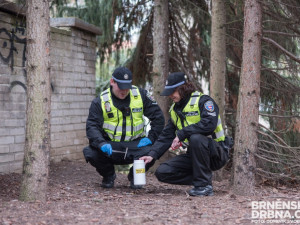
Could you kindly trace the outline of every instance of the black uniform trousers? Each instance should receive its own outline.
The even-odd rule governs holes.
[[[125,154],[121,153],[117,153],[113,152],[111,156],[109,156],[101,151],[101,149],[96,149],[88,146],[83,149],[83,153],[86,160],[88,162],[92,165],[101,176],[105,177],[112,176],[115,172],[114,165],[124,165],[133,163],[133,161],[149,153],[151,146],[147,146],[139,148],[137,146],[140,140],[140,138],[137,140],[126,142],[119,142],[107,141],[108,144],[111,144],[113,150],[121,151],[125,153],[127,147],[128,149],[127,154],[125,160],[124,158]],[[128,176],[128,180],[132,180],[133,176],[133,169],[131,166]],[[153,162],[146,164],[146,171],[155,163]]]
[[[218,142],[217,142],[212,139],[200,134],[193,134],[190,138],[187,153],[178,155],[167,161],[161,164],[157,169],[155,173],[158,180],[162,182],[174,184],[190,185],[194,185],[196,187],[202,187],[212,184],[212,171],[219,169],[225,165],[228,160],[228,152],[225,151]]]

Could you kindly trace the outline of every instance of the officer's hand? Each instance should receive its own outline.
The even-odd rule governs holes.
[[[137,146],[139,148],[153,144],[152,143],[152,142],[149,138],[145,137],[143,138],[142,138]]]
[[[172,150],[178,149],[181,145],[181,143],[178,137],[176,135],[176,137],[173,141],[171,146]]]
[[[145,164],[150,163],[153,159],[153,157],[149,156],[144,156],[138,159],[140,160],[144,160]]]
[[[101,151],[105,153],[109,156],[113,155],[112,154],[112,148],[111,144],[103,144],[105,145],[101,146]]]

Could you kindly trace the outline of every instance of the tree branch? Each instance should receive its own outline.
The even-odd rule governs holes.
[[[285,25],[288,28],[298,34],[300,34],[300,31],[296,28],[293,27],[291,23],[292,22],[287,22],[290,21],[285,18],[279,17],[277,17],[279,16],[274,14],[276,13],[271,13],[265,10],[264,9],[264,13],[268,15],[272,18],[273,18],[277,19],[278,22],[284,22],[280,20],[284,19],[286,20]]]
[[[282,83],[281,87],[284,88],[280,91],[289,92],[291,92],[300,93],[300,88],[289,81],[285,78],[284,78],[279,74],[277,72],[273,71],[270,69],[263,66],[263,69],[269,72],[273,75]],[[278,88],[274,86],[269,83],[268,84],[266,83],[269,86],[271,86],[279,90]]]
[[[174,60],[178,65],[179,63],[179,65],[182,70],[189,78],[189,80],[193,80],[189,73],[188,72],[185,67],[180,61],[180,60],[174,57],[170,56],[170,59]]]
[[[258,134],[259,133],[266,136],[270,137],[274,142],[276,142],[276,145],[277,145],[283,148],[287,148],[291,147],[287,145],[289,144],[285,144],[287,143],[280,137],[274,133],[274,132],[263,125],[261,124],[257,124],[261,127],[273,134],[277,140],[281,141],[280,142],[284,144],[284,146],[279,144],[279,142],[278,142],[273,138],[269,135],[268,134],[258,130]],[[260,140],[260,141],[265,142],[264,140]],[[275,143],[269,143],[274,145]]]
[[[270,43],[274,46],[279,49],[291,58],[297,62],[300,63],[300,59],[298,58],[294,55],[288,51],[283,47],[273,40],[269,38],[263,37],[262,36],[262,40],[266,41],[266,42]]]
[[[267,114],[259,113],[259,115],[269,117],[285,118],[300,118],[300,116],[299,115],[285,116],[271,114]]]
[[[269,33],[270,34],[275,34],[287,36],[296,37],[300,37],[300,35],[288,33],[276,31],[266,30],[264,30],[263,33],[265,34]]]

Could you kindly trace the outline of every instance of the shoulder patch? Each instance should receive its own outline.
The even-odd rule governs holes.
[[[207,101],[204,105],[205,109],[210,112],[214,112],[214,106],[213,102],[209,100],[210,101]]]

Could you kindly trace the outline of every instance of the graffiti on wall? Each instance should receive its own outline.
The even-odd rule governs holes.
[[[13,70],[15,65],[15,60],[14,58],[15,54],[20,54],[22,60],[23,74],[26,79],[26,71],[25,67],[26,57],[26,38],[24,37],[25,33],[25,28],[21,23],[19,26],[18,22],[15,27],[13,27],[10,31],[5,28],[0,28],[0,57],[4,63],[10,65],[11,70]],[[10,90],[13,86],[17,85],[21,85],[25,90],[26,92],[26,85],[19,81],[13,81],[11,84]],[[21,44],[17,46],[23,46],[17,50],[16,45],[17,43]]]

